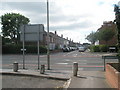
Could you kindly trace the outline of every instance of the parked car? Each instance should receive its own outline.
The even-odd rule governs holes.
[[[81,46],[82,47],[78,47],[79,52],[84,52],[85,51],[85,47]]]
[[[70,50],[70,48],[69,47],[65,47],[61,49],[64,51],[62,52],[69,52]]]

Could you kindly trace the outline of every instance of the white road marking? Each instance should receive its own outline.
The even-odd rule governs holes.
[[[58,64],[62,64],[67,65],[69,63],[55,63]]]
[[[82,64],[86,65],[88,63],[78,63],[81,65]]]
[[[66,61],[71,61],[68,59],[63,59]]]
[[[86,60],[78,60],[81,61],[88,61]]]
[[[77,54],[73,54],[73,57],[77,57]]]
[[[66,56],[75,52],[70,52],[65,55],[63,56]]]
[[[79,68],[79,70],[83,70],[83,68]]]
[[[46,57],[44,56],[39,56],[42,57]]]

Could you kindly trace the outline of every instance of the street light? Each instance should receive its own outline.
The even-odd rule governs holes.
[[[48,0],[47,1],[47,62],[48,68],[46,69],[50,70],[50,57],[49,44],[49,4]]]

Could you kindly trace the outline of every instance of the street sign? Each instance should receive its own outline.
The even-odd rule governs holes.
[[[31,25],[27,24],[29,25],[24,25],[20,26],[20,32],[21,30],[20,39],[21,41],[26,40],[24,41],[32,42],[39,41],[37,40],[42,41],[43,40],[44,26],[41,24],[31,24],[33,25],[29,24]]]
[[[25,69],[25,50],[26,52],[25,46],[25,42],[37,42],[38,50],[38,70],[39,68],[39,56],[40,52],[39,51],[40,41],[42,41],[43,40],[44,28],[43,24],[31,24],[33,25],[29,24],[30,25],[26,24],[28,25],[21,25],[19,29],[20,33],[21,31],[20,35],[20,39],[23,43],[23,49],[21,49],[23,52],[23,69]]]
[[[26,49],[21,49],[22,52],[23,50],[26,51]]]

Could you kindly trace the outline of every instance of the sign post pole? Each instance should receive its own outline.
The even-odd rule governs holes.
[[[40,24],[26,25],[28,24],[24,25],[23,25],[20,27],[21,33],[20,35],[22,36],[20,38],[23,43],[23,49],[22,47],[23,57],[23,69],[25,69],[25,42],[32,42],[38,44],[36,45],[37,47],[37,56],[38,56],[37,60],[38,64],[37,62],[38,65],[37,66],[38,70],[40,66],[40,59],[39,61],[40,57],[39,58],[40,54],[40,41],[44,40],[43,39],[44,25]]]
[[[25,26],[24,24],[23,35],[23,69],[25,69]]]
[[[38,70],[39,68],[39,52],[40,54],[39,50],[40,40],[40,27],[39,25],[38,36]]]
[[[47,60],[48,68],[46,69],[50,70],[50,57],[49,44],[49,5],[48,0],[47,1]]]

